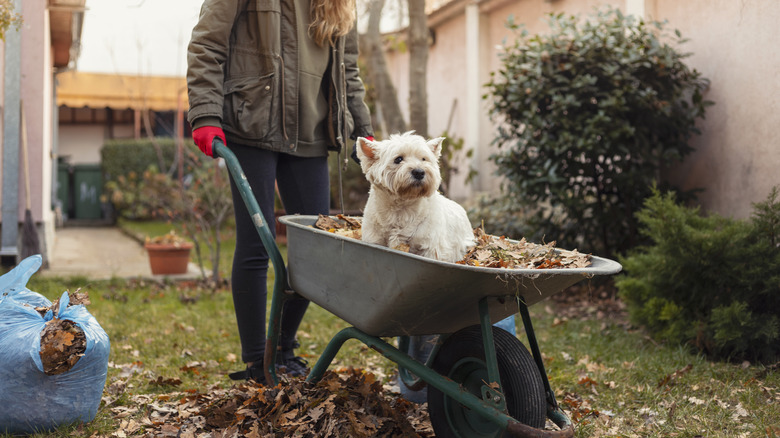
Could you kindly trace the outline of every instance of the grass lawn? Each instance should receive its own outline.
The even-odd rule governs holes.
[[[645,437],[649,436],[714,437],[772,437],[780,435],[780,373],[776,366],[711,362],[680,347],[657,344],[626,322],[618,302],[598,297],[586,290],[566,302],[555,297],[530,308],[553,391],[567,414],[577,423],[577,437]],[[139,419],[147,406],[138,404],[141,395],[150,403],[167,399],[169,393],[204,392],[233,385],[226,374],[243,368],[230,291],[209,291],[184,283],[127,282],[123,280],[96,282],[83,278],[63,279],[34,277],[28,287],[52,299],[65,290],[85,289],[93,302],[88,308],[111,338],[111,352],[103,403],[95,420],[87,424],[63,427],[54,432],[34,437],[118,437],[129,420]],[[315,305],[310,306],[299,333],[300,352],[313,364],[333,334],[348,324]],[[368,369],[386,382],[392,379],[395,365],[356,341],[347,341],[332,367],[351,366]]]

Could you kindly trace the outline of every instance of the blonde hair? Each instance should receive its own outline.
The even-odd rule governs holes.
[[[316,43],[321,46],[326,43],[333,44],[336,38],[346,35],[352,28],[356,19],[356,5],[355,0],[312,0],[311,5],[311,14],[312,22],[309,28],[310,34]]]

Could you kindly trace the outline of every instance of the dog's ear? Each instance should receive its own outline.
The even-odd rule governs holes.
[[[446,137],[439,137],[427,141],[427,144],[431,149],[437,158],[438,159],[441,155],[442,150],[441,146],[443,141]]]
[[[376,160],[376,151],[374,148],[375,142],[374,142],[363,137],[358,137],[356,141],[357,141],[357,155],[361,162],[365,161],[370,163]]]

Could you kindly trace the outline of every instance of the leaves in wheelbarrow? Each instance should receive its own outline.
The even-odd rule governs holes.
[[[342,236],[360,240],[362,237],[362,225],[361,218],[348,216],[340,214],[336,216],[319,215],[318,219],[315,223],[315,228],[330,232]]]
[[[511,241],[503,236],[495,236],[486,233],[479,227],[474,230],[477,245],[469,251],[463,259],[456,263],[474,266],[511,269],[528,269],[584,268],[590,266],[591,258],[589,254],[582,254],[576,250],[566,250],[555,248],[555,241],[545,244],[537,244],[529,242],[524,238],[519,241]]]
[[[478,227],[474,231],[476,246],[470,250],[458,264],[493,268],[516,269],[540,269],[583,268],[591,265],[591,255],[580,253],[576,250],[566,250],[555,248],[555,241],[545,244],[537,244],[529,242],[524,238],[519,241],[512,241],[503,236],[496,236],[485,233],[482,228]],[[333,216],[320,215],[314,226],[319,229],[350,238],[361,239],[361,217],[348,217],[343,215]],[[409,252],[409,245],[402,245],[393,249]]]
[[[204,394],[186,394],[176,401],[168,397],[166,404],[152,403],[148,417],[142,419],[146,437],[182,436],[193,437],[210,436],[269,437],[429,437],[434,435],[424,408],[401,398],[384,395],[381,383],[371,374],[357,369],[348,369],[337,372],[328,371],[318,383],[314,384],[299,378],[280,377],[280,384],[274,387],[261,386],[251,382],[240,384],[227,389],[214,389]]]

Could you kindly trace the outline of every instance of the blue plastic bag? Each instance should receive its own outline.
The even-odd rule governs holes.
[[[6,297],[13,297],[15,300],[35,306],[47,307],[51,305],[50,301],[39,293],[31,291],[26,287],[29,280],[42,264],[42,259],[40,255],[34,255],[23,260],[14,268],[5,275],[0,276],[0,304]]]
[[[86,340],[86,349],[83,355],[70,370],[58,375],[45,375],[40,355],[40,345],[41,333],[47,321],[55,317],[50,310],[44,317],[34,308],[38,306],[49,307],[51,302],[40,294],[27,289],[26,284],[41,265],[40,256],[33,256],[24,260],[14,269],[0,278],[0,407],[0,433],[29,433],[50,430],[65,424],[91,421],[97,414],[106,380],[110,347],[109,338],[97,321],[83,305],[68,306],[69,296],[65,291],[60,300],[60,310],[58,318],[73,321],[84,333]]]

